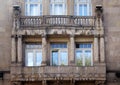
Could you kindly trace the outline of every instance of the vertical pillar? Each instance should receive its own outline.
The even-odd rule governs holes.
[[[18,63],[22,63],[22,36],[20,35],[18,35],[18,39],[17,48],[18,53],[17,51],[18,55],[18,59],[17,57],[18,60]]]
[[[67,0],[67,5],[66,3],[67,7],[66,9],[67,11],[67,15],[74,15],[74,0]]]
[[[74,65],[75,61],[74,59],[75,55],[75,44],[74,35],[70,35],[70,65]]]
[[[44,15],[49,15],[50,10],[49,12],[50,8],[49,10],[50,6],[49,4],[50,0],[42,0],[43,2],[42,1],[43,5],[42,4],[43,8],[43,11],[44,9],[43,14]]]
[[[98,41],[98,36],[95,36],[94,39],[94,62],[97,63],[99,62],[99,54]]]
[[[42,64],[43,66],[46,65],[47,53],[47,44],[46,35],[42,35]]]
[[[46,80],[43,80],[42,83],[42,85],[47,85],[47,84]]]
[[[105,60],[105,51],[104,40],[104,36],[101,36],[100,39],[100,62],[103,62],[104,64]]]
[[[12,44],[11,57],[11,63],[15,63],[16,61],[16,35],[13,35],[12,38]]]

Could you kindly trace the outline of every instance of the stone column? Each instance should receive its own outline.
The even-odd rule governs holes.
[[[43,2],[42,1],[43,6],[42,4],[43,8],[43,11],[44,9],[43,14],[44,15],[49,15],[50,14],[50,10],[49,12],[50,8],[49,1],[51,0],[42,0]]]
[[[42,85],[47,85],[47,84],[46,80],[43,80],[42,83]]]
[[[75,63],[75,59],[74,61],[75,57],[75,44],[74,35],[70,35],[70,53],[69,51],[70,55],[70,65],[74,65]]]
[[[47,44],[46,35],[42,35],[42,66],[46,65],[47,53]]]
[[[101,36],[100,39],[100,62],[104,63],[105,61],[105,51],[104,40],[104,36]]]
[[[11,57],[11,63],[15,63],[16,61],[16,35],[13,35],[12,38],[12,44]]]
[[[94,36],[94,62],[97,63],[99,62],[99,49],[98,46],[99,48],[98,43],[98,36]]]
[[[67,5],[66,3],[67,7],[66,9],[67,11],[67,15],[74,15],[74,0],[67,0]]]
[[[18,53],[17,51],[18,55],[18,59],[17,57],[18,60],[18,63],[22,63],[22,36],[20,35],[18,35],[18,40],[17,45],[17,49]]]

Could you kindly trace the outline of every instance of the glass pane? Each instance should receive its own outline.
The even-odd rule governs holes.
[[[29,66],[34,66],[34,57],[32,52],[27,52],[27,56],[26,61],[27,61],[26,65]]]
[[[30,0],[30,2],[38,2],[38,0]]]
[[[65,43],[53,43],[52,45],[51,43],[51,48],[67,48],[67,44]]]
[[[42,60],[42,52],[36,52],[36,66],[41,66]]]
[[[39,15],[38,6],[37,4],[31,4],[30,7],[30,16],[38,16]]]
[[[85,66],[91,66],[91,54],[92,56],[91,51],[87,50],[89,51],[85,51]]]
[[[54,9],[55,15],[63,15],[63,5],[61,4],[55,4],[55,8],[54,6],[55,11]]]
[[[53,51],[52,54],[52,65],[54,66],[58,65],[58,51]]]
[[[84,16],[88,16],[87,10],[88,12],[87,7],[87,5],[85,3],[84,8]]]
[[[83,5],[79,5],[79,15],[82,16],[83,16]]]
[[[60,65],[68,65],[68,61],[67,52],[61,52],[60,55]]]
[[[42,4],[40,4],[40,15],[42,15]]]
[[[83,66],[83,60],[82,55],[82,51],[76,51],[76,62],[77,66]]]

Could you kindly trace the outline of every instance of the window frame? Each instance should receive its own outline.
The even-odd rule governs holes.
[[[50,50],[51,48],[50,53],[50,65],[53,66],[68,66],[68,46],[66,42],[65,44],[67,45],[67,48],[53,48],[52,49],[51,44],[55,44],[53,43],[50,44]],[[60,58],[61,60],[61,55],[60,57],[61,53],[62,52],[66,52],[67,54],[67,62],[66,60],[67,64],[67,65],[60,65],[61,63]],[[53,65],[53,59],[52,52],[53,52],[56,51],[58,52],[58,65]],[[62,44],[60,43],[54,43],[57,44]]]
[[[38,2],[32,2],[29,0],[25,0],[25,15],[28,16],[42,16],[43,14],[43,7],[42,0],[38,0]],[[30,9],[30,5],[37,5],[38,7],[38,15],[31,15]]]
[[[25,46],[25,65],[26,67],[30,67],[41,66],[41,64],[39,65],[37,65],[38,61],[37,63],[37,55],[36,57],[37,52],[41,53],[41,60],[42,58],[42,45],[40,44],[27,44],[24,46],[29,45],[41,45],[41,48],[26,48]],[[28,63],[28,57],[30,56],[27,56],[28,52],[32,52],[33,54],[33,65],[29,66]],[[42,64],[42,59],[41,62]]]
[[[58,0],[58,3],[57,1],[57,0],[56,0],[56,2],[54,0],[50,0],[50,8],[49,12],[50,10],[50,15],[58,15],[60,14],[55,14],[55,5],[62,5],[63,9],[62,7],[63,11],[62,9],[63,13],[63,14],[60,15],[66,15],[67,13],[67,0],[63,0],[64,1],[63,2],[59,2],[62,1],[62,0]]]
[[[85,64],[85,51],[91,51],[91,65],[88,66],[93,66],[93,44],[91,43],[75,43],[78,44],[91,44],[91,48],[75,48],[75,65],[78,66],[77,63],[77,59],[76,52],[78,51],[82,51],[82,66],[86,66],[87,67]]]
[[[74,15],[79,16],[92,16],[92,5],[91,0],[81,1],[83,0],[75,0],[74,5]],[[80,8],[79,10],[80,6],[81,5],[86,5],[87,7],[87,15],[84,14],[84,8],[82,8],[82,13],[81,11],[82,15],[80,15]]]

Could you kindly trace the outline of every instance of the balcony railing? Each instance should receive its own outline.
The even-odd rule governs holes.
[[[64,16],[60,15],[62,16],[58,15],[60,16],[54,15],[50,15],[52,16],[21,16],[20,19],[20,26],[21,28],[32,27],[39,27],[54,26],[61,26],[76,27],[94,27],[95,25],[95,17],[93,16],[81,16],[83,17],[77,16],[66,16],[62,15]]]
[[[105,66],[101,66],[89,67],[76,67],[72,66],[74,67],[68,66],[61,66],[55,67],[51,66],[47,66],[45,67],[26,67],[22,68],[22,72],[20,72],[20,70],[15,69],[13,73],[12,71],[13,78],[12,76],[12,80],[19,80],[17,81],[22,80],[26,81],[32,80],[36,80],[47,79],[45,80],[49,79],[47,80],[53,79],[51,80],[60,79],[66,80],[67,78],[68,80],[72,78],[82,80],[100,80],[98,79],[103,80],[105,80],[106,76],[105,74],[106,74],[105,70]]]

